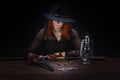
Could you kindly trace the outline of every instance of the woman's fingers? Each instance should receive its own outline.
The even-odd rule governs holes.
[[[50,54],[46,56],[48,57],[47,58],[50,60],[54,60],[56,56],[54,54]]]
[[[61,53],[62,57],[65,57],[65,52],[63,52]]]

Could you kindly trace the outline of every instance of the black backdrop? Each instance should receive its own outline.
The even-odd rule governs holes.
[[[11,1],[6,1],[2,2],[1,11],[1,20],[0,39],[0,56],[1,58],[8,57],[23,57],[25,53],[25,52],[31,43],[34,37],[37,32],[47,21],[47,20],[42,14],[43,12],[48,11],[51,9],[54,4],[63,0],[30,0],[32,1],[19,0],[15,1],[13,0]],[[66,0],[66,2],[68,2],[70,6],[72,14],[73,14],[77,21],[74,24],[73,22],[74,27],[78,32],[81,38],[84,36],[85,32],[89,32],[90,34],[91,39],[95,40],[94,41],[94,43],[95,55],[106,56],[120,56],[119,52],[118,37],[118,31],[116,27],[112,25],[114,21],[113,18],[114,15],[113,12],[112,2],[103,0],[98,1],[98,0],[79,1],[75,0]],[[65,2],[65,0],[62,1]]]

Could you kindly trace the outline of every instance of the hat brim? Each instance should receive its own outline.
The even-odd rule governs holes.
[[[70,18],[62,17],[55,16],[51,14],[44,14],[47,18],[51,20],[55,20],[65,22],[74,22],[75,20]]]

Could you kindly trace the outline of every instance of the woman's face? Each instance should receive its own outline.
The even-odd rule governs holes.
[[[53,23],[54,29],[61,29],[63,25],[64,22],[59,21],[55,20],[53,20]]]

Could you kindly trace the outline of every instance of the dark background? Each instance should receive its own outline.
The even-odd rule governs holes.
[[[1,7],[1,16],[0,43],[0,57],[23,57],[25,53],[25,52],[31,43],[34,37],[38,30],[44,26],[47,21],[47,20],[42,14],[42,13],[50,10],[55,3],[59,2],[63,1],[62,0],[35,0],[25,1],[19,0],[15,1],[13,0],[11,1],[7,1],[1,2],[2,6]],[[114,13],[114,9],[112,3],[112,2],[104,0],[91,0],[85,1],[87,0],[82,1],[76,0],[63,0],[64,1],[62,2],[67,2],[70,6],[71,12],[76,20],[77,20],[74,24],[73,22],[74,27],[78,32],[81,38],[83,37],[86,32],[89,32],[90,34],[91,39],[93,39],[94,43],[94,47],[95,53],[93,53],[97,56],[107,56],[116,57],[120,56],[119,52],[119,37],[118,30],[114,24],[114,20],[113,18],[115,14]]]

